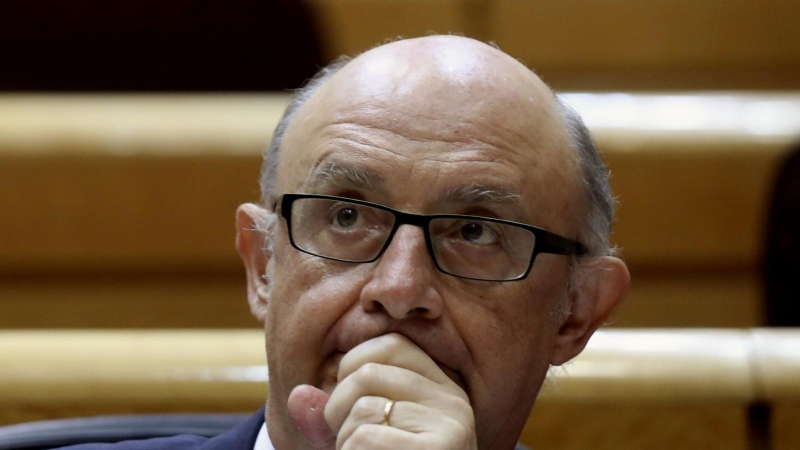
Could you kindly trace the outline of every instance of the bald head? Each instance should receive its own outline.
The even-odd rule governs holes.
[[[325,95],[336,100],[421,108],[431,114],[448,115],[450,106],[456,106],[469,112],[480,111],[489,99],[503,106],[536,111],[546,109],[555,110],[556,100],[547,86],[522,64],[495,48],[475,40],[454,36],[433,36],[422,38],[398,41],[375,48],[357,57],[332,78],[321,91],[327,91]],[[446,102],[457,102],[452,105]]]
[[[309,111],[331,110],[344,105],[361,108],[360,113],[380,108],[392,108],[399,114],[422,119],[473,122],[481,118],[492,117],[497,124],[527,134],[528,140],[544,145],[565,146],[568,140],[559,112],[557,101],[548,87],[522,64],[495,48],[471,39],[454,36],[434,36],[395,42],[378,47],[359,56],[330,79],[306,105]]]
[[[607,175],[592,143],[579,116],[565,114],[564,108],[547,85],[523,64],[494,47],[472,39],[455,36],[432,36],[393,42],[377,47],[353,59],[343,58],[322,71],[297,93],[276,130],[266,156],[262,177],[262,192],[265,204],[270,205],[276,195],[276,186],[285,136],[295,122],[304,122],[312,128],[322,123],[322,115],[336,121],[355,121],[373,117],[371,125],[390,128],[408,117],[400,133],[414,132],[416,128],[427,128],[425,122],[436,121],[446,126],[438,127],[437,134],[421,138],[459,141],[479,140],[500,147],[515,145],[514,151],[536,150],[536,164],[544,168],[539,173],[551,173],[549,180],[539,180],[540,187],[562,193],[569,200],[550,211],[574,224],[586,224],[578,234],[598,243],[590,246],[602,253],[606,249],[611,213],[597,210],[613,210],[613,202],[607,186]],[[496,131],[500,127],[518,140],[506,143]],[[600,187],[601,195],[593,199],[586,186]],[[388,110],[393,114],[378,116],[376,112]]]

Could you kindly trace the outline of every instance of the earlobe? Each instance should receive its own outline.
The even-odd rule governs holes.
[[[274,214],[254,204],[249,203],[238,206],[236,217],[237,230],[236,239],[236,247],[245,267],[247,280],[247,293],[248,301],[252,313],[263,326],[266,317],[267,305],[269,294],[269,285],[271,281],[267,276],[267,265],[271,257],[271,250],[267,244],[267,237],[271,235],[274,224]]]
[[[560,365],[575,357],[583,350],[592,334],[611,317],[627,293],[630,282],[630,275],[623,261],[618,258],[609,256],[592,258],[583,262],[576,269],[574,286],[571,295],[571,310],[562,323],[555,340],[550,363],[554,365]]]

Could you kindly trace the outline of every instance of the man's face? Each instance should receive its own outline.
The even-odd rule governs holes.
[[[578,169],[549,91],[519,64],[494,49],[454,48],[444,39],[446,45],[436,49],[415,47],[413,41],[374,51],[348,64],[303,107],[285,135],[276,194],[299,192],[351,197],[418,214],[446,213],[489,216],[529,223],[575,239],[579,192]],[[340,263],[301,253],[290,246],[286,221],[280,218],[275,226],[268,275],[270,287],[265,327],[270,371],[270,415],[286,417],[286,402],[292,387],[307,383],[330,393],[336,386],[339,360],[357,344],[388,333],[402,334],[428,354],[445,373],[467,392],[474,412],[479,443],[492,444],[518,435],[548,368],[559,328],[558,307],[566,300],[567,258],[540,254],[526,280],[511,282],[470,281],[438,272],[426,247],[422,228],[402,225],[378,262],[360,264]]]

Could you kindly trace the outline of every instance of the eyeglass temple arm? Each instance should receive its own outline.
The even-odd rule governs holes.
[[[586,247],[580,243],[549,232],[545,235],[545,240],[542,248],[541,253],[546,253],[562,255],[569,255],[574,254],[578,256],[581,256],[587,253]]]

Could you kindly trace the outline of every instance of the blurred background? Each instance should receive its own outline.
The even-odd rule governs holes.
[[[30,0],[0,2],[0,328],[10,330],[252,329],[257,326],[246,306],[244,274],[234,248],[234,214],[237,204],[260,199],[257,184],[261,155],[291,91],[340,54],[356,54],[388,39],[452,32],[494,43],[532,68],[585,117],[609,166],[619,206],[613,239],[633,273],[631,294],[610,326],[618,330],[677,333],[703,327],[725,332],[771,326],[800,327],[800,155],[795,147],[800,138],[800,2],[791,0],[608,0],[223,0],[171,1]],[[769,432],[758,439],[739,431],[775,427],[763,397],[723,397],[720,404],[736,404],[735,412],[714,409],[735,425],[699,414],[676,425],[680,410],[663,409],[650,418],[677,429],[699,423],[714,436],[744,436],[741,445],[714,438],[722,448],[770,448]],[[567,407],[548,416],[568,420],[609,415],[596,401],[582,416]],[[629,427],[632,434],[643,422],[637,406],[615,407]],[[781,416],[787,430],[800,423],[800,389],[795,382],[792,414]],[[717,448],[703,440],[690,444],[667,440],[675,448]],[[568,448],[567,439],[555,430],[549,448]],[[789,347],[791,370],[800,371],[799,350]],[[648,440],[623,448],[656,448]],[[784,448],[800,448],[800,437],[795,436]],[[710,346],[710,355],[726,351]]]
[[[458,33],[494,43],[532,68],[586,116],[607,161],[620,203],[614,239],[634,273],[631,297],[611,325],[623,327],[738,327],[799,323],[798,290],[781,281],[797,277],[797,181],[777,182],[792,145],[800,136],[800,42],[797,36],[800,2],[656,0],[650,2],[573,0],[555,2],[511,0],[239,0],[106,2],[98,0],[33,0],[0,5],[0,193],[0,326],[13,328],[74,327],[253,327],[244,300],[244,277],[233,247],[233,214],[238,203],[258,200],[257,179],[260,157],[289,93],[337,55],[356,54],[388,39],[439,33]],[[795,198],[774,200],[778,184]],[[796,169],[783,177],[797,180]]]

